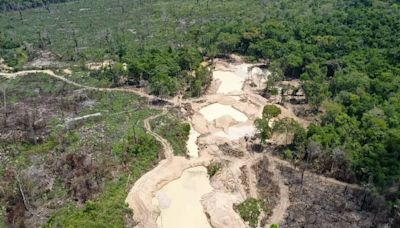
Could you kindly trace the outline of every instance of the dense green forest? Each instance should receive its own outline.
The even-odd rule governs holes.
[[[400,5],[398,1],[390,0],[305,0],[301,1],[279,0],[181,1],[172,0],[158,1],[120,1],[100,0],[95,3],[83,0],[71,3],[50,5],[49,9],[31,9],[21,12],[8,12],[0,15],[0,54],[9,64],[17,69],[25,62],[35,56],[35,52],[26,47],[28,43],[39,49],[54,51],[63,61],[77,62],[91,60],[113,59],[118,62],[128,62],[128,78],[137,85],[142,80],[150,82],[150,92],[159,95],[168,96],[183,92],[190,96],[198,96],[207,83],[207,71],[199,66],[203,59],[234,53],[245,55],[249,60],[270,59],[270,69],[280,74],[282,79],[301,79],[308,101],[315,113],[321,114],[321,123],[311,125],[303,134],[297,134],[292,148],[294,158],[301,159],[320,167],[315,171],[343,180],[362,184],[382,195],[395,209],[400,203]],[[193,71],[198,77],[191,77]]]

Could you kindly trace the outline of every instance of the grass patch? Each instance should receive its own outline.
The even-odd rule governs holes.
[[[112,83],[109,78],[102,77],[96,76],[98,77],[94,76],[101,73],[95,72],[90,72],[81,70],[83,69],[78,68],[74,68],[73,70],[73,74],[67,78],[72,81],[73,81],[82,85],[100,88],[108,88],[112,86]]]
[[[168,140],[172,146],[174,151],[174,154],[184,156],[187,152],[186,144],[188,139],[189,139],[190,125],[181,121],[175,117],[169,114],[167,114],[155,119],[150,123],[152,128],[159,134]]]
[[[212,163],[207,167],[207,171],[210,178],[214,176],[217,172],[221,170],[222,167],[220,163]]]
[[[46,74],[33,74],[21,77],[10,80],[5,79],[0,81],[0,90],[2,95],[3,89],[6,89],[7,101],[9,103],[13,103],[18,102],[23,100],[36,98],[40,96],[62,96],[66,92],[75,89],[79,89],[76,87],[68,84],[58,79],[56,79]],[[2,104],[3,100],[0,100],[1,104]]]
[[[258,225],[258,220],[261,213],[264,210],[265,206],[264,202],[262,200],[253,198],[248,198],[243,202],[235,207],[235,209],[239,214],[244,221],[248,222],[249,226],[253,228],[256,228]]]
[[[20,148],[21,152],[23,152],[31,154],[37,154],[46,153],[49,151],[53,150],[58,144],[58,143],[54,137],[50,137],[48,140],[41,144],[22,144]]]

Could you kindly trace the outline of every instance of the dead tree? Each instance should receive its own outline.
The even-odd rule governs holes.
[[[303,186],[304,174],[307,168],[309,167],[312,160],[315,157],[321,152],[321,145],[313,141],[311,141],[307,146],[306,155],[305,153],[306,158],[306,162],[303,166],[302,170],[300,171],[302,172],[301,177],[301,189]]]
[[[20,18],[21,21],[23,21],[22,10],[22,8],[20,4],[17,5],[19,6],[17,6]]]
[[[42,4],[44,8],[49,12],[47,13],[51,13],[49,5],[49,1],[44,1]]]
[[[3,87],[3,105],[4,117],[3,121],[4,129],[7,125],[7,119],[8,115],[7,110],[7,104],[6,89],[7,88]]]
[[[74,43],[74,47],[75,53],[77,56],[79,53],[79,46],[77,37],[75,29],[73,29],[72,32],[72,39]]]

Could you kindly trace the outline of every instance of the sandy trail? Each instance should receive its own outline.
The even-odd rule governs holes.
[[[254,170],[253,171],[252,167],[254,163],[255,165],[256,161],[252,161],[252,163],[251,164],[247,164],[246,167],[248,176],[249,188],[249,193],[250,197],[254,198],[258,198],[257,183],[257,179]]]
[[[283,179],[280,173],[280,170],[276,167],[276,163],[275,161],[270,163],[271,164],[268,168],[269,172],[273,172],[274,180],[278,183],[279,189],[279,201],[277,205],[273,210],[271,215],[268,220],[269,225],[266,226],[268,227],[272,224],[279,224],[284,220],[287,209],[290,205],[289,194],[289,189],[287,185],[283,182]]]
[[[165,159],[170,160],[173,158],[173,149],[169,142],[161,136],[156,133],[152,131],[150,123],[150,121],[155,119],[163,115],[167,114],[167,109],[163,109],[163,112],[160,114],[146,118],[144,121],[144,126],[147,132],[154,137],[161,143],[163,148],[164,154]]]

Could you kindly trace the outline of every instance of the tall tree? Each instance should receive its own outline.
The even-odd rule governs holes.
[[[275,122],[273,127],[273,131],[276,132],[284,133],[285,135],[285,144],[287,145],[289,144],[288,139],[289,134],[295,134],[301,127],[299,123],[293,119],[291,118],[284,118]]]
[[[272,118],[277,117],[280,113],[281,115],[281,109],[274,105],[267,105],[263,108],[262,117],[257,119],[256,118],[255,125],[260,134],[261,138],[261,142],[265,144],[266,140],[270,138],[272,134],[273,128],[271,127],[272,123],[271,122]]]

